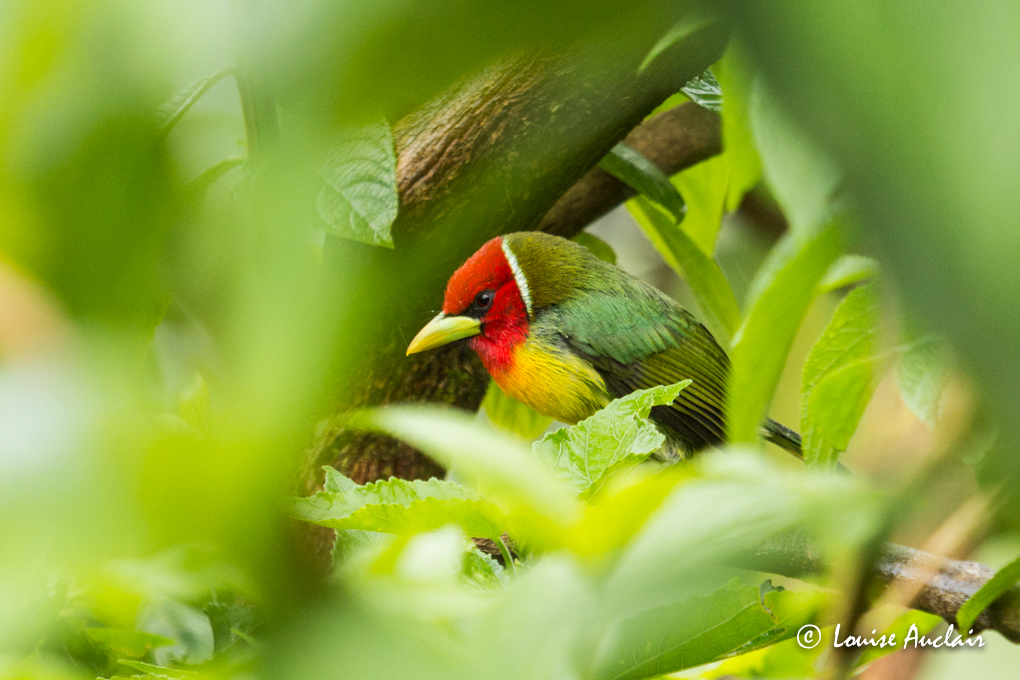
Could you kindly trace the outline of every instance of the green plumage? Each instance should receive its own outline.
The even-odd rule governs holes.
[[[690,379],[694,382],[680,394],[672,405],[652,408],[651,418],[686,454],[722,442],[725,437],[726,385],[730,359],[705,327],[673,300],[612,264],[599,260],[583,247],[562,238],[534,232],[520,232],[504,237],[525,275],[532,300],[531,333],[558,336],[557,350],[572,353],[589,363],[603,379],[610,396],[621,397],[636,390]],[[800,454],[799,436],[773,421],[765,421],[764,436],[794,453]]]

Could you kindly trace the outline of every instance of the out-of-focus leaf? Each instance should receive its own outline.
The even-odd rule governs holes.
[[[399,204],[396,174],[396,159],[392,130],[385,120],[340,134],[329,150],[319,172],[326,184],[318,193],[317,206],[320,217],[329,227],[329,231],[335,235],[371,245],[393,247],[390,228],[396,217]]]
[[[461,581],[468,585],[479,586],[485,589],[490,589],[508,584],[509,580],[503,567],[489,555],[473,547],[465,553]]]
[[[516,514],[518,519],[529,522],[529,529],[554,532],[580,518],[581,509],[568,486],[562,482],[517,439],[501,434],[465,414],[448,409],[424,406],[394,406],[361,413],[352,420],[351,425],[381,430],[412,444],[445,466],[506,512]],[[555,539],[559,534],[550,533],[536,538]]]
[[[818,282],[838,254],[839,242],[835,230],[829,226],[810,236],[798,237],[791,233],[775,247],[752,282],[746,317],[731,341],[731,358],[732,362],[727,410],[730,441],[755,441],[758,436],[758,428],[775,388],[797,330],[812,299]]]
[[[894,634],[896,641],[884,647],[878,646],[866,648],[857,661],[857,666],[863,666],[904,647],[905,639],[912,626],[916,626],[918,633],[924,635],[930,632],[937,626],[943,623],[941,617],[916,610],[907,610],[900,614],[885,628],[871,636],[877,640],[884,634],[889,641]]]
[[[774,591],[762,594],[759,589],[744,585],[739,579],[734,579],[709,595],[690,598],[670,605],[649,610],[636,617],[623,621],[613,633],[614,643],[609,651],[604,650],[596,662],[592,677],[604,680],[637,680],[675,672],[711,662],[729,654],[776,642],[793,633],[816,613],[822,601],[815,591],[806,595]],[[798,599],[781,606],[783,598],[791,595]]]
[[[723,110],[723,91],[711,70],[706,70],[702,75],[688,81],[681,90],[685,94],[693,101],[704,108],[718,112]]]
[[[174,640],[161,636],[135,630],[114,628],[86,628],[85,633],[94,640],[106,645],[115,651],[133,657],[143,657],[153,649],[177,644]]]
[[[495,382],[491,380],[482,404],[485,412],[491,422],[502,429],[512,432],[526,439],[533,439],[539,436],[552,422],[551,418],[543,416],[524,403],[505,395]]]
[[[676,222],[682,221],[686,208],[683,198],[667,177],[655,165],[639,152],[621,143],[616,145],[599,163],[599,167],[626,184],[639,193],[658,204],[671,214]]]
[[[749,75],[745,60],[736,41],[731,41],[724,56],[713,68],[725,97],[722,109],[722,136],[724,153],[729,173],[725,209],[731,212],[738,207],[745,193],[761,181],[761,162],[752,132],[748,108],[751,100],[752,79]]]
[[[1020,581],[1020,557],[1002,568],[961,606],[957,614],[957,620],[961,631],[968,632],[979,615],[1007,591]]]
[[[841,177],[839,172],[828,158],[806,137],[797,129],[758,80],[752,94],[750,110],[751,125],[760,155],[764,174],[790,222],[793,231],[811,229],[828,219],[831,209],[830,203]]]
[[[589,498],[600,490],[607,479],[613,473],[639,464],[663,445],[664,437],[648,419],[651,407],[671,403],[683,389],[690,384],[689,380],[677,384],[640,390],[614,401],[593,415],[577,424],[548,434],[534,445],[534,452],[563,475],[582,499]]]
[[[852,285],[864,282],[872,279],[878,274],[878,263],[871,258],[855,255],[845,255],[840,257],[832,264],[819,284],[817,293],[821,294],[834,291]]]
[[[709,258],[714,254],[717,235],[720,228],[725,206],[730,173],[729,158],[723,153],[701,162],[674,176],[672,181],[686,201],[687,210],[682,222],[682,229]]]
[[[193,82],[165,103],[158,108],[157,115],[158,124],[164,132],[168,132],[176,124],[198,99],[199,99],[210,89],[223,78],[229,75],[233,75],[234,69],[228,68]]]
[[[584,246],[597,257],[602,260],[610,263],[615,264],[617,260],[616,254],[610,245],[600,238],[586,231],[582,231],[575,235],[572,240]]]
[[[148,605],[139,617],[138,627],[148,632],[167,637],[177,641],[173,646],[161,646],[153,652],[153,659],[156,664],[163,666],[176,662],[191,664],[200,664],[212,658],[215,648],[214,635],[210,620],[205,612],[179,602],[170,600],[165,600]]]
[[[123,659],[118,661],[119,664],[128,668],[142,672],[148,677],[182,678],[198,676],[198,673],[184,669],[175,669],[146,663],[137,661]]]
[[[245,158],[241,157],[235,157],[220,161],[207,169],[182,187],[182,191],[187,195],[187,198],[193,201],[198,201],[203,197],[206,191],[212,184],[226,173],[245,162]]]
[[[877,331],[878,313],[876,294],[871,285],[853,290],[837,307],[832,319],[808,356],[803,369],[801,425],[804,445],[804,458],[810,465],[833,465],[854,431],[873,390],[872,378]]]
[[[642,72],[661,54],[705,26],[715,19],[699,15],[692,15],[685,18],[673,26],[652,48],[639,66],[638,73]]]
[[[717,262],[708,256],[664,213],[640,196],[628,202],[628,208],[668,264],[685,278],[695,295],[702,313],[714,320],[720,329],[729,333],[734,332],[739,323],[739,307],[731,288]]]
[[[930,428],[934,427],[937,420],[939,402],[947,381],[945,347],[939,339],[928,337],[912,343],[900,357],[897,370],[897,382],[901,396],[913,414]]]
[[[481,499],[477,493],[454,483],[436,479],[408,481],[396,478],[342,489],[338,488],[336,480],[343,476],[332,470],[333,489],[293,501],[293,510],[298,519],[340,530],[357,530],[399,534],[416,533],[438,529],[455,522],[469,535],[497,539],[504,530],[502,513],[493,505]]]
[[[822,644],[810,649],[805,649],[799,645],[795,639],[790,639],[762,649],[746,652],[728,659],[709,671],[698,676],[699,680],[712,680],[726,678],[738,678],[752,680],[759,680],[763,678],[813,678],[818,674],[814,662],[823,650]]]

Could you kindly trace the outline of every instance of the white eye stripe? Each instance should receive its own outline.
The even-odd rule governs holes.
[[[518,288],[525,303],[529,317],[532,313],[532,303],[527,280],[508,244],[505,240],[501,240],[501,246],[508,263],[512,271]]]

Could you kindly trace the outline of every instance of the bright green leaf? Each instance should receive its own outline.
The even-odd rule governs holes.
[[[932,429],[937,421],[939,402],[947,381],[946,356],[945,347],[941,341],[931,336],[912,343],[900,357],[897,373],[897,381],[902,398],[914,415]]]
[[[819,284],[817,294],[821,294],[834,291],[848,286],[865,282],[874,278],[878,272],[878,263],[873,259],[857,255],[845,255],[840,257],[832,264]]]
[[[317,206],[320,217],[329,227],[328,231],[338,236],[367,244],[392,248],[393,244],[390,228],[397,215],[399,203],[396,173],[396,158],[392,131],[386,121],[345,132],[338,136],[329,150],[319,172],[325,183],[317,196]]]
[[[968,632],[980,614],[1016,584],[1020,581],[1020,557],[1001,569],[961,606],[957,614],[957,620],[961,631]]]
[[[668,264],[687,281],[697,300],[701,311],[726,333],[733,333],[739,324],[739,307],[731,288],[716,260],[706,255],[668,216],[645,199],[640,196],[626,204],[629,210]]]
[[[229,75],[233,75],[233,68],[228,68],[198,80],[190,84],[157,109],[157,120],[159,125],[164,132],[168,132],[184,115],[191,107],[197,101],[210,89],[223,78]]]
[[[143,657],[153,649],[176,644],[174,640],[164,637],[136,630],[113,628],[86,628],[84,632],[92,639],[106,645],[115,651],[133,657]]]
[[[904,642],[912,626],[916,626],[917,634],[924,635],[943,623],[943,619],[938,616],[916,610],[907,609],[899,615],[885,628],[871,636],[877,639],[883,635],[887,636],[887,640],[892,638],[888,636],[895,635],[895,643],[882,647],[872,647],[866,648],[857,661],[857,666],[863,666],[904,647]]]
[[[723,93],[719,83],[716,79],[711,70],[706,70],[703,74],[688,81],[681,90],[685,94],[693,101],[704,108],[718,112],[723,109]]]
[[[175,669],[132,660],[122,659],[117,662],[123,666],[133,669],[154,677],[179,678],[185,678],[199,675],[195,671],[191,671],[183,669]]]
[[[686,209],[683,198],[674,186],[661,170],[639,152],[621,143],[616,145],[600,162],[599,167],[667,210],[678,223],[682,219]]]
[[[791,234],[778,243],[752,283],[747,314],[731,343],[731,377],[728,392],[728,428],[731,441],[756,441],[760,423],[778,381],[798,328],[813,298],[816,285],[838,254],[839,242],[835,229],[829,226],[810,236],[801,237]]]
[[[480,587],[487,590],[506,585],[509,581],[505,569],[494,559],[489,555],[481,551],[477,547],[473,547],[465,553],[461,578],[462,582],[470,586]]]
[[[616,254],[611,246],[602,239],[586,231],[582,231],[575,235],[571,240],[584,246],[597,257],[603,261],[615,264],[617,260]]]
[[[726,211],[736,210],[746,193],[760,182],[762,173],[761,162],[751,129],[748,107],[751,100],[752,79],[748,74],[748,69],[736,42],[731,41],[726,53],[713,69],[725,95],[722,110],[722,132],[723,148],[728,170],[727,193],[725,204]]]
[[[802,402],[801,423],[805,459],[810,464],[832,465],[846,446],[873,392],[874,353],[878,327],[878,311],[876,295],[871,285],[852,290],[836,309],[830,322],[805,361],[802,379]]]
[[[717,235],[721,225],[725,206],[730,173],[728,156],[724,153],[713,157],[699,163],[674,176],[672,181],[686,202],[687,210],[681,225],[683,230],[709,258],[714,254]]]
[[[600,490],[612,473],[640,464],[663,445],[664,437],[648,419],[651,407],[671,403],[683,388],[690,384],[689,380],[678,384],[641,390],[613,401],[603,409],[578,424],[549,433],[534,445],[534,452],[563,475],[582,499],[589,498]]]
[[[336,481],[331,483],[331,490],[321,492],[313,496],[294,500],[293,510],[298,519],[340,530],[355,530],[399,534],[415,533],[434,530],[453,523],[458,524],[467,535],[497,539],[504,530],[502,513],[493,505],[481,499],[477,493],[454,483],[436,479],[409,481],[395,478],[362,486],[338,485]],[[332,475],[335,481],[340,475],[334,471]]]
[[[638,69],[638,73],[642,73],[657,57],[686,38],[716,20],[702,15],[691,14],[675,24],[652,48],[642,62]]]
[[[551,418],[539,414],[526,404],[506,395],[494,381],[490,380],[488,389],[482,403],[485,412],[491,422],[496,426],[530,440],[535,438],[542,434],[552,422]]]

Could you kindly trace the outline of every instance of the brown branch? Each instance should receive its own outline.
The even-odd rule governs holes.
[[[993,576],[994,572],[988,566],[975,562],[949,559],[904,546],[886,544],[872,571],[872,578],[888,584],[905,584],[915,592],[909,606],[939,616],[948,622],[956,624],[956,616],[962,604]],[[797,578],[825,573],[831,566],[803,534],[789,534],[765,542],[736,561],[735,566]],[[1014,643],[1020,643],[1020,586],[1015,586],[981,614],[973,626],[975,632],[988,629],[995,630]]]

